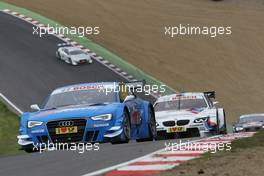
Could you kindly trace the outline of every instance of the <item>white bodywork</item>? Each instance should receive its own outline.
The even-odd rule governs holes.
[[[222,108],[216,108],[213,102],[203,93],[183,93],[179,94],[175,94],[161,97],[155,102],[155,112],[157,124],[157,131],[167,133],[177,133],[188,132],[191,128],[199,131],[201,137],[217,129],[225,128],[225,124],[224,109]],[[180,102],[185,99],[191,101],[197,99],[199,99],[205,103],[203,107],[193,107],[186,109],[182,109],[178,108],[166,110],[167,109],[157,109],[158,103],[171,102],[176,101]],[[215,129],[211,128],[214,127]]]
[[[92,61],[91,56],[87,53],[86,53],[79,48],[78,47],[68,46],[64,46],[66,47],[61,47],[57,50],[56,55],[57,58],[62,60],[69,64],[76,65],[84,63],[90,63],[91,65]]]

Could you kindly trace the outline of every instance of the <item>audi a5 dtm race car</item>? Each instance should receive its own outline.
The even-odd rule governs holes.
[[[132,139],[139,141],[137,142],[152,140],[156,137],[156,124],[154,110],[152,104],[139,98],[131,91],[127,88],[125,83],[106,82],[104,83],[92,83],[72,85],[56,89],[51,93],[42,107],[35,105],[31,105],[32,110],[33,108],[37,112],[27,112],[22,114],[19,132],[18,143],[26,151],[31,152],[33,146],[39,145],[40,148],[42,143],[89,143],[100,142],[125,143]],[[139,84],[135,82],[130,84]]]
[[[225,112],[223,108],[219,108],[215,106],[218,103],[211,100],[215,98],[215,92],[208,92],[200,93],[190,92],[188,93],[181,93],[165,96],[159,98],[154,105],[155,111],[156,116],[158,137],[160,138],[164,137],[168,138],[181,137],[185,137],[204,136],[209,134],[213,134],[226,133],[226,127]]]
[[[236,132],[251,132],[258,131],[264,129],[264,114],[246,114],[241,116],[240,117],[238,123],[236,123],[233,127],[233,131]]]
[[[76,65],[85,63],[89,63],[91,64],[93,62],[90,55],[79,48],[77,47],[72,46],[70,43],[64,43],[62,44],[58,44],[59,47],[57,51],[56,52],[56,56],[57,58],[62,60],[72,65]]]

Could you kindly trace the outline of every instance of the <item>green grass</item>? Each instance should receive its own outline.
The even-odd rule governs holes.
[[[8,109],[4,104],[0,102],[0,156],[3,155],[7,155],[16,154],[20,152],[19,150],[19,146],[17,143],[17,139],[16,137],[18,133],[19,123],[19,117],[15,114],[8,110]]]
[[[243,138],[236,140],[233,142],[232,143],[232,150],[230,151],[235,151],[239,149],[253,148],[258,147],[264,147],[264,130],[261,131],[257,133],[252,137],[247,138]]]
[[[232,151],[225,151],[227,150],[219,151],[214,154],[209,152],[204,154],[202,158],[200,159],[207,159],[215,157],[219,157],[223,156],[228,155],[229,152],[236,152],[240,150],[252,148],[259,147],[264,147],[264,130],[257,132],[253,137],[243,138],[242,138],[232,141],[231,150]]]

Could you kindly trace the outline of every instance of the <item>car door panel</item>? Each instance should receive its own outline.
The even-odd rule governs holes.
[[[127,102],[127,104],[130,108],[130,109],[131,125],[136,126],[141,125],[142,121],[143,111],[142,105],[138,98],[134,98],[136,99]]]

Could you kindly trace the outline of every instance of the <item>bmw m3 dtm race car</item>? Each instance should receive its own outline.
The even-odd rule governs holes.
[[[56,143],[90,143],[101,142],[124,143],[129,142],[130,139],[136,139],[138,142],[152,140],[156,137],[156,123],[154,111],[152,104],[139,98],[131,91],[127,88],[125,83],[107,82],[102,83],[92,83],[72,85],[59,88],[53,91],[49,96],[42,107],[35,105],[31,105],[32,110],[33,108],[37,112],[27,112],[22,114],[19,131],[18,142],[25,151],[32,152],[32,145],[40,144],[49,142]],[[135,82],[130,84],[139,84]]]
[[[219,108],[215,106],[218,103],[211,100],[215,98],[215,92],[206,92],[200,93],[190,92],[188,93],[181,93],[170,95],[164,96],[159,98],[154,105],[155,109],[158,136],[159,138],[164,137],[168,138],[181,137],[185,137],[204,136],[209,134],[213,134],[226,133],[226,127],[225,112],[223,108]]]
[[[85,63],[89,63],[91,64],[93,62],[90,55],[79,48],[71,45],[70,43],[64,43],[62,44],[58,44],[59,47],[57,51],[56,52],[56,56],[57,58],[62,60],[67,63],[72,65],[76,65]]]

